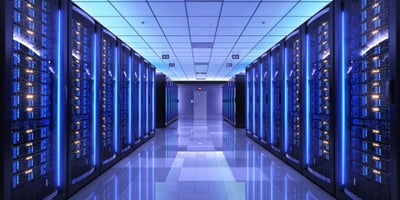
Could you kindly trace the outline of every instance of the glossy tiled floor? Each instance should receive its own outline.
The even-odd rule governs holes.
[[[203,200],[214,199],[218,200],[241,199],[321,199],[334,199],[314,184],[245,136],[244,129],[236,129],[224,122],[219,118],[210,118],[206,120],[196,120],[184,118],[166,129],[158,129],[155,137],[142,146],[73,196],[71,199],[83,200],[88,199],[142,199],[149,200],[158,199],[163,200],[196,199]]]

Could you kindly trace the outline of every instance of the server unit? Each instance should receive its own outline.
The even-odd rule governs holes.
[[[96,138],[97,130],[96,123],[97,111],[97,103],[96,98],[97,86],[95,83],[97,76],[97,51],[96,46],[97,42],[95,30],[95,21],[83,11],[71,4],[70,5],[70,11],[68,23],[69,29],[69,35],[68,66],[66,70],[67,74],[68,96],[68,101],[66,110],[67,116],[67,131],[68,142],[67,146],[68,170],[68,190],[70,194],[74,192],[89,181],[94,178],[96,169],[96,150],[97,142]]]
[[[168,126],[174,122],[177,118],[177,112],[175,111],[177,108],[176,103],[177,105],[177,93],[174,91],[177,91],[177,85],[164,74],[160,73],[156,73],[156,94],[157,92],[156,99],[156,108],[157,118],[156,120],[157,128],[164,128]]]
[[[1,66],[0,78],[1,82],[1,124],[3,136],[1,140],[1,179],[0,199],[7,199],[53,198],[65,191],[64,180],[61,176],[61,172],[64,167],[64,162],[60,159],[64,149],[60,142],[62,134],[64,134],[61,113],[61,103],[62,61],[60,46],[62,41],[60,35],[63,30],[60,28],[62,18],[60,14],[59,1],[28,1],[14,0],[12,1],[1,1],[0,6],[1,19],[0,30],[0,44],[3,51],[0,58]]]
[[[270,71],[269,75],[270,87],[269,89],[270,93],[270,121],[270,147],[276,155],[281,156],[283,143],[284,139],[283,134],[283,103],[282,99],[283,79],[283,44],[284,43],[280,42],[272,48],[270,52],[270,59],[269,65]]]
[[[131,107],[133,106],[132,101],[132,89],[131,85],[132,77],[132,67],[133,63],[132,58],[132,51],[129,47],[122,43],[119,49],[119,84],[118,89],[119,87],[118,102],[119,108],[118,112],[119,112],[118,118],[119,128],[119,153],[125,153],[130,151],[132,147],[132,122],[131,124],[132,118],[132,114]]]
[[[132,109],[133,117],[132,121],[133,133],[133,143],[136,145],[140,143],[142,139],[142,129],[141,125],[142,109],[141,101],[142,97],[141,76],[141,65],[142,59],[140,55],[136,53],[134,54],[133,65],[133,69],[132,67],[133,72],[132,77],[133,77],[132,84],[132,99],[133,105]]]
[[[286,161],[298,170],[301,170],[301,166],[303,165],[303,138],[304,134],[302,130],[304,121],[303,117],[304,97],[303,79],[304,67],[303,62],[304,42],[304,26],[301,26],[285,38],[285,55],[284,62],[285,60],[284,85],[284,102],[285,106],[284,113],[284,133],[285,137],[284,152],[285,153],[284,160]]]
[[[230,123],[234,126],[238,128],[245,128],[245,106],[244,108],[245,100],[245,74],[237,74],[223,86],[223,101],[224,119]]]
[[[334,81],[333,50],[333,12],[331,4],[318,13],[307,22],[306,27],[307,31],[306,40],[306,77],[305,81],[306,87],[306,106],[305,115],[306,151],[305,174],[327,190],[332,193],[334,192],[335,171],[334,142],[335,135],[334,118]]]
[[[101,29],[100,46],[100,67],[99,88],[100,92],[99,99],[100,104],[99,107],[99,118],[100,144],[100,159],[102,170],[108,168],[116,160],[117,152],[117,120],[116,122],[117,106],[119,103],[115,102],[117,81],[117,74],[118,72],[116,66],[117,52],[116,39],[114,35],[105,29]]]
[[[261,99],[259,100],[262,102],[261,107],[262,105],[261,110],[260,110],[262,114],[261,119],[260,130],[260,142],[264,145],[268,144],[268,141],[270,141],[271,132],[271,122],[270,107],[271,109],[270,102],[270,84],[271,86],[270,78],[271,70],[269,66],[270,59],[269,52],[268,52],[264,54],[263,54],[260,59],[260,68],[262,76],[262,88],[260,92]]]
[[[399,2],[391,0],[365,0],[353,1],[345,0],[342,7],[338,25],[342,47],[338,62],[341,63],[341,78],[339,83],[342,87],[343,98],[339,99],[342,103],[342,112],[339,117],[342,121],[340,152],[341,158],[340,162],[341,172],[338,182],[341,198],[364,199],[399,199],[398,181],[399,177],[399,167],[398,106],[398,94],[394,88],[399,86],[398,81],[399,74],[398,67],[398,35],[399,24],[398,20]]]

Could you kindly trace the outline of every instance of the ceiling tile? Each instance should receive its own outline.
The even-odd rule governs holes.
[[[236,42],[239,37],[237,36],[225,36],[217,35],[215,38],[215,43],[232,43],[232,44]]]
[[[188,18],[189,22],[189,26],[192,27],[216,27],[218,22],[218,17],[190,17]]]
[[[186,4],[189,17],[190,16],[219,16],[220,10],[222,3],[218,2],[187,2]]]
[[[285,16],[288,11],[297,3],[295,2],[262,2],[258,9],[257,10],[254,16]]]
[[[252,16],[254,12],[257,7],[258,3],[256,2],[224,2],[222,11],[221,16]]]
[[[179,36],[181,35],[185,36],[183,35],[189,36],[189,32],[187,28],[163,28],[164,33],[168,36],[171,35]]]
[[[124,16],[126,17],[127,16],[153,16],[152,12],[151,11],[146,2],[113,2],[114,7]]]
[[[232,36],[238,36],[242,33],[243,29],[244,28],[225,28],[220,27],[217,31],[217,35],[221,36],[223,35],[230,36],[234,35]]]
[[[133,36],[138,34],[130,27],[128,28],[112,27],[110,27],[109,30],[113,33],[118,36]]]
[[[139,27],[150,28],[154,27],[158,27],[158,24],[155,18],[153,17],[125,17],[125,18],[129,23],[132,27],[136,28]]]
[[[163,16],[186,16],[186,11],[184,2],[174,2],[171,1],[167,2],[150,2],[150,6],[154,13],[156,17]]]
[[[189,36],[167,36],[168,41],[172,43],[178,42],[179,43],[190,43],[191,41]]]
[[[330,2],[301,2],[292,9],[288,14],[288,16],[312,16],[315,14],[320,10],[326,5]]]
[[[139,27],[141,28],[135,28],[135,29],[139,35],[156,36],[162,36],[164,35],[161,30],[160,28],[145,28]]]
[[[238,41],[238,42],[243,43],[257,43],[264,37],[262,36],[241,36]]]
[[[262,36],[267,34],[271,29],[271,27],[255,28],[247,27],[244,31],[242,35],[253,36]]]
[[[120,16],[120,15],[114,8],[110,3],[106,2],[77,2],[77,5],[84,10],[90,15],[94,17],[103,16]]]
[[[142,36],[144,41],[151,43],[167,43],[167,41],[164,36]]]
[[[277,25],[277,27],[297,27],[303,23],[308,19],[310,18],[308,17],[304,17],[298,16],[296,17],[286,17],[281,20]]]
[[[114,16],[116,17],[96,17],[96,20],[103,25],[107,27],[130,27],[130,25],[122,18],[118,16],[119,17]]]
[[[245,27],[248,22],[250,18],[251,17],[220,17],[219,26],[220,27]]]
[[[159,22],[161,27],[187,27],[187,18],[185,17],[157,17],[158,22]]]
[[[213,42],[214,38],[214,36],[191,36],[191,41],[194,42]]]
[[[190,30],[190,34],[193,36],[197,36],[210,35],[214,36],[215,34],[215,32],[216,28],[192,28],[191,26]]]
[[[268,36],[269,35],[280,35],[285,36],[287,35],[295,29],[296,28],[283,28],[277,27],[273,29],[269,32]]]
[[[252,17],[248,25],[248,27],[256,27],[258,28],[271,27],[275,26],[282,18],[280,17]]]

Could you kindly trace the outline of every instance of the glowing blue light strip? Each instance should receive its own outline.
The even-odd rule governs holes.
[[[116,154],[118,151],[118,84],[119,82],[118,77],[119,79],[118,72],[118,51],[116,46],[115,49],[115,65],[114,72],[115,76],[114,93],[114,149]]]
[[[132,58],[133,57],[129,56],[129,67],[128,71],[129,75],[128,84],[129,84],[128,95],[128,120],[128,129],[129,131],[128,136],[129,144],[132,144],[132,109]]]
[[[149,111],[148,113],[149,109],[149,92],[150,94],[149,89],[149,67],[146,67],[146,83],[145,81],[146,87],[146,98],[145,96],[146,100],[145,104],[146,106],[146,112],[145,110],[146,116],[146,134],[149,133]]]
[[[61,78],[62,80],[61,72],[62,68],[61,59],[61,12],[59,9],[58,14],[58,21],[57,46],[57,76],[57,129],[56,127],[57,133],[57,159],[56,157],[57,163],[57,186],[60,187],[61,185],[61,133],[61,104],[62,106],[61,99]]]
[[[155,126],[156,128],[155,123],[155,74],[156,76],[155,71],[154,69],[152,72],[152,130],[156,131],[155,130]]]
[[[246,113],[247,111],[246,116],[246,127],[248,131],[250,129],[249,124],[249,108],[250,110],[249,106],[250,102],[249,101],[249,94],[250,96],[249,89],[249,72],[247,72],[246,75]]]
[[[287,74],[288,72],[287,54],[287,49],[285,46],[284,59],[284,99],[284,139],[284,152],[286,153],[288,150],[288,110],[288,84],[287,86],[288,78]]]
[[[263,77],[263,65],[262,63],[259,65],[260,69],[260,79],[259,86],[260,90],[259,92],[260,98],[259,105],[260,103],[260,108],[259,112],[260,118],[260,136],[261,140],[264,137],[263,132],[264,134],[263,119],[263,89],[262,85]]]
[[[341,161],[341,169],[342,167],[341,173],[342,171],[341,178],[341,182],[344,186],[345,182],[346,172],[345,164],[346,160],[346,102],[345,95],[346,97],[345,78],[345,70],[346,72],[345,65],[345,15],[343,11],[342,10],[341,29],[342,27],[341,36],[342,43],[341,44],[342,48],[341,63],[342,67],[341,68],[341,88],[342,92],[341,99],[342,102],[341,107],[341,128],[342,136],[341,134],[342,143],[341,154],[342,152]]]
[[[252,101],[253,99],[252,112],[252,131],[254,135],[256,131],[255,125],[256,117],[255,119],[256,107],[256,100],[255,96],[256,92],[255,75],[255,69],[256,71],[255,67],[252,67],[253,76],[252,77],[252,91],[253,97]]]
[[[273,57],[271,54],[270,61],[271,65],[270,70],[270,141],[271,139],[270,144],[273,144],[274,138],[274,126],[273,128],[274,123],[273,122],[274,104],[273,83],[273,78],[274,66],[273,61]]]
[[[141,110],[142,104],[142,100],[141,102],[142,96],[142,78],[141,71],[142,66],[141,62],[139,62],[138,67],[139,68],[138,73],[138,89],[139,87],[138,96],[138,117],[139,115],[138,124],[138,129],[139,141],[142,136],[142,108]]]
[[[97,46],[97,38],[96,34],[94,34],[93,45],[93,77],[94,81],[93,92],[93,120],[92,118],[93,124],[93,133],[92,131],[93,137],[93,156],[92,163],[94,167],[96,165],[97,139],[97,50],[96,52]]]
[[[306,163],[308,166],[309,162],[309,156],[310,130],[310,118],[309,114],[310,110],[309,105],[310,101],[309,92],[309,61],[309,36],[307,33],[306,40],[306,79],[305,83],[306,91],[306,107],[305,111],[306,119]]]

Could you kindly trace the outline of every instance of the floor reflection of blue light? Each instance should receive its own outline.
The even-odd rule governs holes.
[[[214,117],[201,124],[191,119],[181,119],[173,126],[166,129],[159,129],[153,139],[146,143],[77,193],[70,199],[94,199],[94,195],[102,199],[108,191],[108,199],[139,199],[143,200],[164,199],[168,200],[185,199],[290,199],[294,197],[317,199],[334,199],[310,181],[291,168],[254,142],[248,139],[243,129],[237,129],[227,124],[219,117]],[[206,150],[194,150],[200,140],[209,146]],[[198,137],[192,135],[200,129],[205,132]]]

